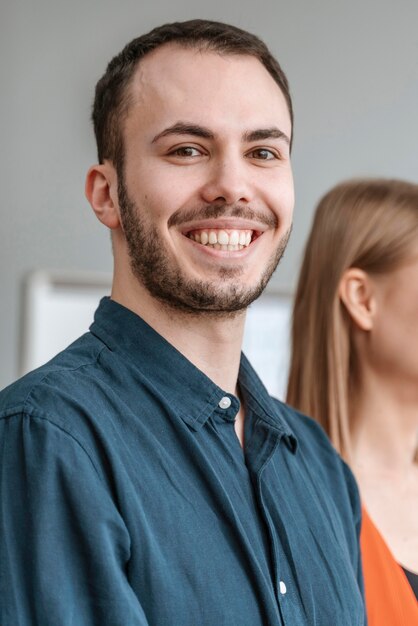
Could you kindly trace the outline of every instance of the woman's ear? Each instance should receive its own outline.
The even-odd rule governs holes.
[[[87,173],[85,188],[85,194],[97,217],[102,223],[112,230],[118,228],[120,223],[117,188],[117,174],[112,164],[108,161],[104,163],[92,166]]]
[[[340,281],[338,293],[341,300],[345,306],[352,320],[361,330],[368,331],[372,330],[376,308],[376,301],[372,281],[367,273],[360,269],[352,267],[346,270],[343,275]]]

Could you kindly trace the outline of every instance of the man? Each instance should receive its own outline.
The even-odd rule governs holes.
[[[253,36],[230,26],[198,20],[159,28],[129,44],[109,65],[97,87],[93,116],[100,160],[87,174],[86,194],[99,220],[111,230],[115,265],[111,298],[102,300],[89,332],[46,365],[4,391],[1,399],[2,485],[1,626],[91,626],[163,626],[359,625],[364,623],[358,544],[359,497],[352,476],[313,422],[270,398],[240,350],[247,306],[261,293],[283,253],[292,226],[293,188],[290,158],[292,110],[286,77],[263,43]]]

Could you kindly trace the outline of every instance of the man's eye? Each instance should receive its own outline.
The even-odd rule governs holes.
[[[246,155],[252,158],[253,158],[266,161],[269,160],[277,159],[278,158],[276,154],[272,151],[264,148],[260,148],[252,151]]]
[[[183,157],[196,157],[201,155],[201,152],[196,148],[189,146],[183,146],[185,147],[181,147],[177,148],[170,153],[171,155]]]

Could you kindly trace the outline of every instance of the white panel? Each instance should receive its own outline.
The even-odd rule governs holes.
[[[243,345],[243,350],[264,383],[271,395],[283,400],[286,392],[290,353],[290,328],[292,300],[290,294],[278,293],[268,293],[264,295],[249,308],[248,312]]]
[[[109,295],[111,286],[111,277],[107,275],[86,273],[60,273],[36,272],[29,276],[25,287],[23,333],[20,366],[20,372],[23,374],[46,362],[56,354],[88,330],[91,323],[99,301],[104,295]]]

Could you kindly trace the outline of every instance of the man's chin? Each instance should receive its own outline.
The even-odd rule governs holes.
[[[264,281],[254,286],[240,286],[233,284],[222,287],[203,281],[194,283],[190,282],[186,285],[177,284],[176,289],[163,290],[160,285],[152,294],[163,304],[174,310],[193,315],[212,314],[218,317],[236,315],[245,311],[250,304],[261,294],[265,286]]]

